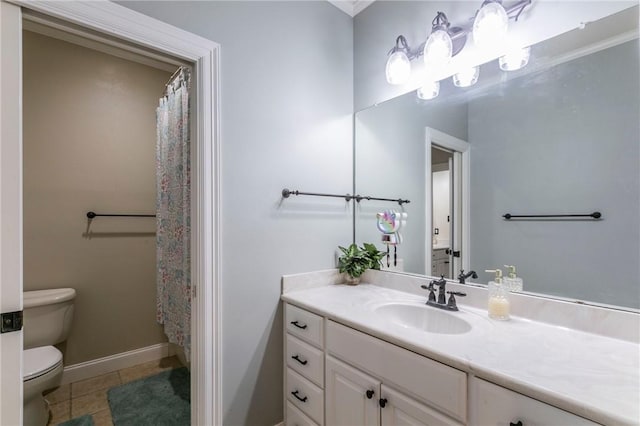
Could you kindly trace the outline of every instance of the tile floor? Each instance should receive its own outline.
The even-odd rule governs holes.
[[[49,425],[53,426],[65,421],[87,414],[92,415],[95,426],[113,426],[111,413],[107,399],[107,392],[110,388],[142,378],[156,374],[169,369],[177,368],[182,366],[176,357],[169,357],[127,368],[114,372],[64,385],[50,393],[45,395],[45,399],[49,402],[51,411]]]

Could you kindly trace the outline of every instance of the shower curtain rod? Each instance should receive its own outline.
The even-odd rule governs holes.
[[[171,83],[172,83],[174,79],[179,73],[183,71],[187,71],[188,73],[189,69],[187,67],[181,66],[170,76],[170,77],[165,85],[165,88],[168,88]]]
[[[99,214],[92,211],[90,211],[86,213],[87,218],[92,219],[96,217],[102,216],[105,217],[156,217],[156,215],[142,214]]]

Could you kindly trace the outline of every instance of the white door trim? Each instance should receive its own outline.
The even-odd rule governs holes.
[[[221,333],[219,261],[219,161],[219,143],[220,137],[219,114],[219,65],[220,48],[219,44],[175,27],[106,0],[83,2],[8,0],[17,5],[119,39],[191,62],[194,66],[193,117],[195,122],[193,142],[192,181],[192,282],[194,290],[192,310],[192,331],[191,388],[192,392],[191,417],[193,425],[222,425],[221,383]]]
[[[21,119],[22,101],[22,76],[21,15],[19,7],[0,1],[0,312],[6,313],[22,310],[22,148],[22,123]],[[17,425],[22,424],[23,391],[22,386],[22,352],[23,340],[22,331],[0,334],[0,425]]]
[[[470,143],[429,127],[425,127],[425,215],[426,219],[425,234],[425,275],[431,275],[432,267],[432,194],[431,145],[434,144],[454,152],[454,173],[462,173],[458,177],[461,181],[461,190],[454,185],[454,197],[462,206],[461,228],[456,234],[455,241],[451,241],[453,250],[461,250],[460,269],[469,269],[469,258],[468,253],[470,245],[470,191]]]

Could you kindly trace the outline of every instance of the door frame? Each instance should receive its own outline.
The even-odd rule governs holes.
[[[192,205],[191,238],[192,256],[191,273],[193,293],[192,298],[191,421],[193,425],[208,424],[222,424],[221,381],[221,359],[222,339],[221,333],[219,248],[220,192],[220,153],[220,99],[219,92],[220,48],[219,44],[127,8],[105,0],[86,2],[74,2],[6,0],[15,5],[142,47],[191,62],[194,70],[192,83],[193,91],[192,117],[195,122],[193,127],[192,174]],[[11,206],[4,204],[1,215],[21,213],[21,206]],[[21,88],[21,75],[14,85]],[[21,134],[19,144],[21,150],[22,144]],[[7,188],[2,186],[3,195]],[[22,403],[16,409],[22,410]]]
[[[425,274],[430,275],[432,268],[432,183],[431,150],[433,144],[453,152],[453,202],[462,207],[460,216],[454,214],[453,223],[455,228],[454,237],[451,241],[451,249],[461,252],[461,258],[453,258],[452,267],[454,272],[459,269],[469,269],[470,221],[470,143],[430,127],[425,127],[425,216],[426,220],[425,233]],[[451,279],[455,279],[455,274]]]

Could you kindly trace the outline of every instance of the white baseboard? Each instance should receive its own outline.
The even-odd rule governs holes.
[[[61,384],[66,384],[108,373],[139,364],[171,356],[173,351],[170,348],[168,343],[162,343],[142,348],[117,354],[85,362],[64,367],[64,370]]]

